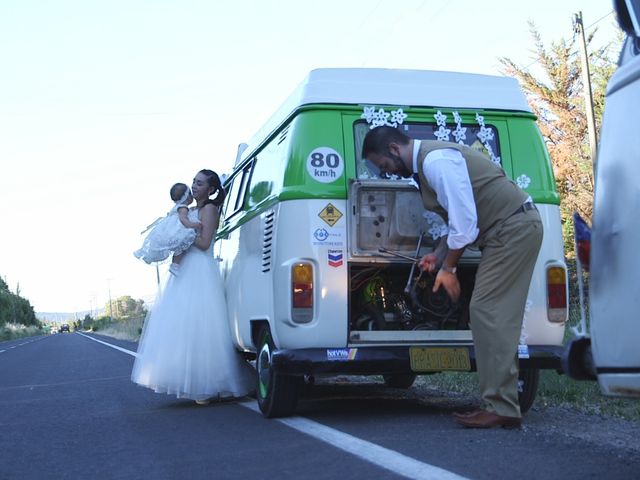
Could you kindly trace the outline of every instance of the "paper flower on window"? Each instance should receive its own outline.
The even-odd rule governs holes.
[[[364,107],[364,111],[361,115],[361,118],[366,119],[367,123],[371,123],[373,120],[375,113],[375,106],[366,106]]]
[[[475,118],[479,125],[484,126],[484,117],[476,113]]]
[[[464,140],[466,139],[466,132],[467,128],[465,127],[461,127],[459,123],[453,131],[452,134],[456,140],[456,142],[460,144],[464,144]]]
[[[446,119],[448,117],[444,114],[439,110],[438,110],[434,117],[436,121],[437,125],[442,127],[446,126]]]
[[[449,141],[449,136],[452,130],[445,128],[446,127],[441,125],[437,130],[433,132],[434,136],[440,141]]]
[[[527,314],[531,311],[531,306],[532,308],[533,303],[531,300],[527,299],[524,312],[520,338],[519,339],[519,344],[524,345],[526,345],[528,336],[526,333]]]
[[[423,211],[423,216],[430,227],[427,232],[431,236],[433,240],[437,240],[439,238],[448,235],[449,231],[448,226],[440,216],[434,212],[427,210]]]
[[[479,132],[478,131],[477,137],[479,138],[482,143],[486,143],[490,140],[494,140],[494,135],[492,130],[489,128],[482,125]]]
[[[518,176],[516,180],[517,185],[522,189],[525,189],[530,185],[531,181],[530,177],[524,174]]]
[[[383,108],[381,108],[374,114],[374,118],[372,123],[374,126],[381,126],[386,125],[388,124],[387,119],[389,118],[390,114],[386,112]]]
[[[453,116],[456,123],[456,127],[452,134],[458,144],[465,145],[464,140],[466,140],[466,132],[467,128],[461,126],[462,121],[461,117],[457,111],[453,111]]]
[[[365,119],[369,124],[371,129],[381,126],[390,126],[396,128],[398,124],[402,124],[407,116],[402,109],[393,110],[389,113],[382,108],[380,108],[376,111],[376,106],[365,106],[364,111],[361,115],[361,118]],[[391,115],[391,121],[388,120]]]
[[[398,109],[394,111],[391,111],[391,118],[392,126],[397,127],[398,124],[403,124],[404,120],[405,119],[406,119],[408,115],[404,113],[402,109]]]

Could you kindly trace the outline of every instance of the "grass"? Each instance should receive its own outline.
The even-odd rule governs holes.
[[[97,332],[98,333],[122,340],[134,341],[138,341],[139,339],[145,317],[140,317],[121,321],[117,320],[109,324],[104,328],[99,329]]]
[[[640,401],[636,399],[611,397],[603,396],[596,381],[577,381],[551,370],[542,370],[540,376],[540,381],[534,407],[558,407],[571,408],[588,413],[623,418],[635,421],[640,421]],[[479,392],[477,373],[451,372],[418,377],[416,384],[477,397]]]
[[[44,334],[43,330],[36,326],[26,326],[21,324],[7,323],[0,326],[0,341],[4,341],[33,336],[40,335]]]

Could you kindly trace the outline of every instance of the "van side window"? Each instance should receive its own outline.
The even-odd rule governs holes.
[[[277,137],[258,153],[254,161],[254,167],[248,189],[247,203],[249,207],[253,207],[272,195],[277,195],[280,191],[283,184],[284,168],[286,164],[286,157],[288,144],[288,140]]]
[[[354,137],[358,178],[377,178],[379,177],[377,168],[370,163],[362,160],[362,147],[365,135],[369,130],[369,124],[363,121],[359,121],[354,124]],[[423,123],[408,122],[398,127],[407,135],[412,138],[419,140],[438,140],[434,133],[438,130],[439,126],[435,122]],[[460,125],[466,129],[465,134],[464,144],[485,154],[489,153],[478,135],[481,131],[481,126],[476,123],[466,124],[464,123]],[[497,129],[493,125],[485,124],[485,129],[489,129],[492,134],[485,140],[490,146],[495,156],[500,158],[500,153],[498,133]],[[451,135],[449,141],[456,142],[455,138]],[[452,130],[456,125],[446,127]]]
[[[244,199],[246,191],[246,187],[250,174],[251,168],[254,162],[250,162],[230,180],[230,185],[224,209],[224,216],[227,220],[241,210],[244,204]]]

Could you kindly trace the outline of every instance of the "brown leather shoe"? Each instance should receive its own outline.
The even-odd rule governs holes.
[[[500,416],[494,413],[483,410],[479,410],[464,416],[455,416],[455,421],[459,424],[467,428],[488,428],[501,427],[509,429],[517,428],[521,428],[521,418],[517,417]]]
[[[484,410],[479,409],[469,411],[461,412],[455,412],[452,414],[454,418],[464,418],[475,415],[483,411]]]

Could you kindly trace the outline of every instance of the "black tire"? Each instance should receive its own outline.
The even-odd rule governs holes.
[[[416,378],[416,374],[394,374],[392,375],[383,375],[385,385],[392,388],[406,389],[410,388],[413,384]]]
[[[520,369],[518,380],[518,396],[521,413],[527,412],[533,404],[536,396],[539,383],[539,376],[540,372],[539,369]]]
[[[265,417],[270,418],[292,415],[296,409],[301,377],[286,376],[275,373],[271,367],[271,355],[275,348],[271,335],[269,327],[265,325],[261,327],[258,336],[258,352],[256,361],[257,379],[256,395],[259,407]]]

